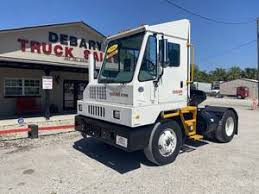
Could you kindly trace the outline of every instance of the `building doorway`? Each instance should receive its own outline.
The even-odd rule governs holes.
[[[64,80],[63,87],[63,110],[66,111],[75,111],[77,108],[77,100],[79,100],[83,99],[83,92],[85,88],[88,83],[87,81],[77,80]]]

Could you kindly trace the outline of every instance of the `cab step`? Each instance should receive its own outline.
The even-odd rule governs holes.
[[[190,119],[192,120],[188,120],[184,121],[185,123],[188,127],[193,126],[194,126],[195,123],[196,125],[196,119]]]
[[[198,134],[193,135],[189,136],[189,139],[191,139],[195,141],[197,141],[203,139],[203,136]]]

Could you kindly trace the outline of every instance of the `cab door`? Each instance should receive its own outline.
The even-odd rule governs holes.
[[[163,69],[163,74],[160,81],[159,88],[159,104],[170,103],[180,103],[187,102],[187,53],[186,40],[176,39],[178,38],[167,37],[167,63],[165,67]]]
[[[149,35],[148,39],[147,40],[145,51],[143,57],[138,76],[139,85],[139,89],[144,90],[140,93],[139,98],[139,100],[143,102],[142,104],[148,105],[149,104],[158,104],[158,89],[153,82],[157,80],[158,52],[157,53],[158,48],[158,44],[156,35]]]

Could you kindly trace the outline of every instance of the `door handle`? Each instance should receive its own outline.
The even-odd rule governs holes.
[[[180,88],[183,88],[183,81],[181,81],[180,84]]]

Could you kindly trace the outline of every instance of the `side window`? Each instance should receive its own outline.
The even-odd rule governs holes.
[[[172,43],[168,42],[168,56],[169,66],[172,67],[179,67],[180,65],[180,45],[175,43]]]
[[[145,51],[142,62],[138,78],[140,82],[141,81],[145,81],[152,80],[156,79],[157,75],[157,40],[155,36],[149,36]]]

